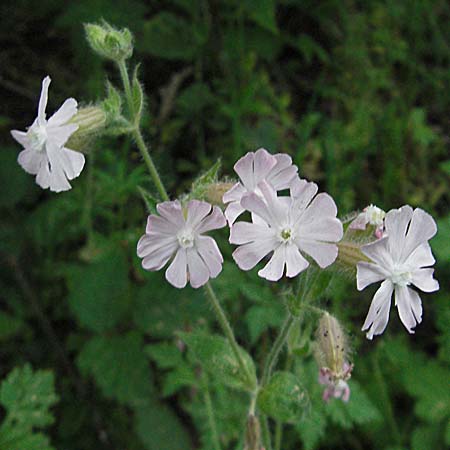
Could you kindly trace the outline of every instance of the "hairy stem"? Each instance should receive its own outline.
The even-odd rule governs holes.
[[[136,142],[136,144],[146,164],[152,179],[162,199],[166,201],[170,199],[164,186],[154,163],[150,155],[149,151],[142,135],[139,122],[134,109],[132,97],[130,81],[126,65],[124,61],[120,61],[118,64],[123,84],[129,110],[134,125],[132,129],[132,134]]]

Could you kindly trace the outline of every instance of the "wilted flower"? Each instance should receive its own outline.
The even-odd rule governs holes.
[[[221,228],[227,224],[221,209],[216,206],[212,207],[209,203],[196,200],[189,201],[184,212],[180,202],[177,200],[164,202],[157,205],[158,215],[149,215],[145,234],[141,237],[137,245],[137,253],[139,257],[143,258],[142,265],[144,269],[154,271],[161,270],[174,255],[173,260],[167,269],[165,275],[167,280],[174,286],[178,288],[184,288],[189,280],[192,287],[197,288],[205,284],[209,278],[215,278],[222,270],[223,258],[214,239],[202,234],[208,231]]]
[[[234,168],[241,181],[237,183],[227,192],[223,195],[223,202],[229,204],[225,212],[225,215],[230,226],[234,223],[238,216],[246,210],[241,205],[241,200],[245,194],[252,193],[261,194],[258,188],[260,181],[266,181],[276,191],[289,188],[292,181],[296,176],[298,170],[297,166],[293,165],[291,157],[286,154],[278,154],[272,155],[262,148],[254,152],[249,152],[237,161]]]
[[[349,350],[348,340],[344,331],[336,318],[332,316],[328,313],[324,313],[321,318],[316,332],[315,355],[318,364],[320,368],[319,373],[318,382],[323,385],[327,386],[323,394],[323,398],[327,403],[330,398],[339,398],[346,402],[350,399],[350,389],[346,381],[351,377],[353,365],[348,362]]]
[[[48,97],[48,90],[51,80],[48,75],[43,81],[38,110],[38,116],[26,132],[12,130],[11,134],[25,149],[18,155],[18,161],[25,171],[36,176],[36,183],[44,189],[48,188],[55,192],[65,191],[72,188],[68,181],[78,177],[84,167],[85,159],[83,154],[64,147],[70,136],[78,129],[78,125],[67,123],[77,113],[77,101],[72,98],[67,99],[55,114],[47,120],[45,111]]]
[[[269,253],[273,252],[272,257],[263,269],[258,272],[260,276],[272,281],[277,281],[282,277],[285,269],[287,277],[294,277],[307,268],[309,263],[302,255],[301,251],[311,256],[321,268],[325,268],[334,262],[337,256],[338,250],[335,243],[341,239],[343,232],[341,223],[336,217],[337,209],[333,200],[328,194],[322,193],[313,198],[317,192],[317,185],[302,180],[292,189],[293,197],[278,197],[274,189],[265,181],[259,183],[258,188],[262,195],[251,193],[244,196],[241,201],[243,207],[253,213],[253,223],[237,222],[232,226],[230,234],[230,243],[241,245],[233,252],[233,257],[238,265],[242,270],[250,270]]]
[[[375,228],[374,234],[378,239],[383,236],[384,220],[386,213],[381,209],[376,206],[372,204],[363,209],[363,211],[350,223],[349,228],[352,229],[361,230],[365,230],[368,224]]]
[[[435,260],[427,241],[435,235],[437,230],[435,220],[428,214],[417,207],[414,211],[409,205],[387,212],[385,220],[386,236],[376,242],[363,246],[360,250],[374,262],[360,262],[357,266],[357,289],[361,290],[373,283],[384,280],[374,296],[366,319],[362,329],[367,331],[367,338],[371,339],[385,330],[388,321],[392,295],[395,291],[395,305],[397,306],[400,318],[409,333],[414,333],[413,329],[422,319],[422,307],[421,300],[417,292],[408,286],[413,285],[425,292],[432,292],[439,289],[439,282],[433,278],[434,269],[427,267],[434,264]]]

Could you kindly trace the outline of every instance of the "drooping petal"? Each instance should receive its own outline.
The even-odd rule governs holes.
[[[191,228],[195,230],[198,225],[208,214],[211,210],[211,204],[203,201],[195,200],[189,200],[187,207],[187,212],[186,225]]]
[[[433,278],[434,269],[430,268],[426,268],[420,269],[415,270],[412,274],[412,283],[424,292],[433,292],[439,290],[439,282]]]
[[[409,256],[405,261],[405,265],[412,270],[418,268],[429,266],[433,265],[435,263],[435,259],[432,253],[431,247],[428,243],[424,243],[415,249]]]
[[[47,163],[47,155],[43,152],[38,152],[32,149],[26,149],[19,153],[17,161],[24,170],[29,173],[35,175],[40,171],[41,165]]]
[[[39,101],[38,110],[38,116],[37,118],[39,125],[45,125],[46,117],[45,111],[46,109],[48,98],[48,94],[49,86],[51,82],[51,80],[49,76],[47,76],[43,79],[42,83],[42,87]]]
[[[51,128],[47,128],[48,137],[48,141],[51,141],[52,144],[58,147],[63,147],[66,143],[70,137],[78,128],[78,124],[68,124],[60,126]]]
[[[47,141],[46,150],[50,165],[50,190],[55,192],[59,192],[64,191],[71,189],[71,185],[68,181],[67,176],[64,170],[64,163],[62,155],[62,151],[63,150]]]
[[[269,240],[260,240],[239,246],[233,253],[233,257],[240,269],[245,270],[250,270],[267,255],[276,248],[280,244],[274,239]]]
[[[308,261],[303,257],[298,249],[295,245],[288,245],[286,249],[286,276],[291,278],[297,276],[301,272],[306,269],[309,265]]]
[[[83,154],[66,148],[61,148],[61,160],[63,167],[64,171],[66,174],[68,179],[71,180],[79,176],[84,166],[85,162],[85,158]]]
[[[270,281],[277,281],[283,276],[286,259],[286,245],[281,245],[277,248],[276,248],[271,258],[264,268],[258,271],[259,276],[266,279]]]
[[[22,131],[16,130],[11,130],[10,132],[13,138],[20,144],[25,148],[29,147],[30,146],[30,142],[27,136],[27,133]]]
[[[183,214],[181,205],[179,201],[175,200],[176,201],[166,201],[158,204],[156,208],[159,214],[171,223],[177,227],[177,229],[181,229],[185,224],[185,220]]]
[[[392,255],[391,257],[390,250],[389,241],[390,237],[389,236],[380,239],[372,243],[362,246],[361,250],[363,254],[382,267],[386,269],[392,268],[393,264]]]
[[[407,205],[397,209],[390,210],[385,217],[385,226],[387,235],[389,239],[388,243],[390,252],[395,261],[399,260],[401,256],[407,228],[412,216],[413,212],[412,208]]]
[[[236,222],[231,228],[229,241],[230,243],[239,245],[248,243],[254,241],[260,241],[270,239],[273,237],[273,232],[267,225],[263,224],[258,224],[246,222]]]
[[[329,242],[337,242],[343,237],[343,227],[341,221],[336,218],[326,217],[315,221],[304,224],[302,223],[299,224],[298,235],[301,239],[324,241]]]
[[[363,331],[368,330],[366,335],[369,340],[373,339],[373,336],[383,333],[387,325],[389,318],[389,313],[393,288],[393,283],[389,280],[385,280],[375,294],[373,298],[365,321],[362,328]]]
[[[165,273],[166,278],[169,283],[178,288],[184,288],[187,283],[187,258],[186,249],[182,248],[179,248],[176,254],[174,259],[167,269]]]
[[[419,208],[416,208],[413,213],[406,237],[404,241],[402,256],[402,260],[406,260],[411,253],[420,245],[426,242],[436,234],[437,230],[436,222],[434,220],[431,215]]]
[[[357,289],[360,291],[364,289],[369,285],[374,283],[389,278],[389,272],[388,272],[380,266],[376,264],[367,262],[357,262]]]
[[[332,264],[336,259],[338,255],[338,247],[334,244],[316,241],[301,239],[296,239],[296,243],[300,249],[306,253],[314,259],[321,268],[325,268]]]
[[[246,190],[241,183],[237,182],[239,183],[234,184],[232,188],[230,189],[224,194],[222,199],[223,203],[235,202],[236,201],[240,202],[241,199],[243,194],[247,192]]]
[[[74,98],[70,98],[65,100],[65,101],[57,111],[50,117],[48,121],[48,125],[52,127],[55,126],[59,126],[64,124],[68,122],[77,112],[77,102]]]
[[[208,280],[210,276],[210,272],[207,266],[204,261],[200,256],[195,248],[188,248],[187,251],[187,261],[189,276],[190,283],[193,288],[197,288],[203,286]]]
[[[215,278],[221,272],[222,268],[223,258],[215,240],[208,236],[197,236],[195,247],[208,268],[211,278]]]
[[[413,334],[414,332],[413,328],[422,321],[422,306],[420,297],[415,291],[405,286],[395,285],[395,301],[401,321],[409,333]]]
[[[211,214],[210,214],[200,222],[197,228],[197,233],[204,233],[213,230],[223,228],[226,224],[226,220],[222,211],[218,206],[213,206]]]
[[[232,226],[235,221],[245,210],[241,205],[240,201],[234,201],[228,204],[224,214],[229,225],[230,226]]]
[[[50,180],[51,176],[50,172],[48,159],[46,155],[45,156],[41,161],[41,164],[38,172],[36,178],[36,182],[41,188],[46,189],[50,187]]]

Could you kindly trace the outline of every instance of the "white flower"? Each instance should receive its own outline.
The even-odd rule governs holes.
[[[277,197],[275,190],[265,180],[258,185],[262,198],[254,192],[244,196],[241,201],[243,207],[253,213],[253,223],[243,222],[237,222],[232,226],[230,234],[230,243],[241,245],[233,252],[233,257],[238,265],[242,270],[250,270],[269,253],[273,252],[272,257],[263,269],[258,272],[260,276],[272,281],[277,281],[282,277],[285,269],[287,277],[294,277],[307,268],[309,263],[302,255],[301,251],[311,256],[321,268],[325,268],[334,262],[338,253],[338,248],[334,243],[342,238],[343,231],[341,222],[336,218],[337,209],[333,200],[328,194],[322,193],[313,198],[317,192],[317,185],[299,179],[291,190],[292,197]]]
[[[147,225],[146,234],[141,237],[137,245],[137,253],[139,257],[143,258],[142,265],[144,269],[154,271],[160,270],[175,255],[165,274],[167,280],[175,287],[184,288],[189,280],[192,287],[197,288],[205,284],[209,278],[215,278],[222,270],[223,258],[214,239],[202,234],[208,231],[221,228],[227,224],[221,209],[216,206],[212,208],[209,203],[196,200],[189,201],[185,215],[180,202],[177,200],[164,202],[157,205],[157,210],[160,215],[149,215]]]
[[[36,175],[36,183],[44,189],[48,188],[52,191],[59,192],[71,189],[69,181],[79,176],[84,166],[85,159],[83,154],[64,147],[70,136],[78,129],[78,125],[66,123],[77,113],[77,101],[72,98],[67,99],[55,114],[47,120],[45,111],[48,97],[48,90],[51,80],[48,75],[42,82],[42,89],[39,101],[38,116],[26,132],[11,130],[12,137],[25,148],[18,156],[18,162],[26,172]]]
[[[386,214],[383,210],[372,204],[363,209],[363,211],[350,223],[349,228],[359,230],[365,230],[367,225],[372,225],[375,229],[375,235],[378,239],[383,237],[384,219]]]
[[[234,170],[238,174],[241,181],[237,183],[227,192],[223,195],[223,202],[229,204],[225,212],[225,215],[230,226],[234,223],[238,216],[244,212],[244,208],[241,205],[241,199],[245,194],[254,192],[260,195],[258,188],[258,184],[262,181],[267,181],[276,191],[289,188],[292,180],[296,177],[298,168],[292,164],[292,160],[290,156],[286,154],[278,154],[272,155],[262,148],[254,152],[249,152],[244,156],[238,160],[234,166]]]
[[[413,285],[425,292],[432,292],[439,289],[439,284],[433,277],[434,269],[427,267],[434,264],[435,260],[427,241],[435,235],[437,230],[436,223],[430,215],[418,208],[414,210],[408,205],[396,210],[392,210],[387,213],[385,219],[386,236],[375,242],[361,247],[362,252],[374,262],[358,262],[357,267],[357,289],[361,290],[373,283],[384,280],[375,294],[362,330],[368,330],[367,338],[372,339],[374,335],[379,335],[385,330],[388,321],[392,295],[395,291],[395,305],[397,306],[400,318],[409,333],[414,333],[413,329],[422,319],[422,307],[421,300],[417,292],[408,286]]]

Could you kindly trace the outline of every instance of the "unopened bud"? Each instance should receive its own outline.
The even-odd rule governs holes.
[[[213,183],[208,186],[206,190],[205,197],[210,204],[219,205],[223,205],[223,195],[234,186],[234,183],[226,182],[216,182],[218,183]]]
[[[96,24],[85,24],[86,37],[91,47],[96,53],[105,58],[118,62],[130,58],[133,52],[133,38],[131,32],[127,29],[118,30],[114,28],[106,22],[104,22],[100,25]]]
[[[338,256],[336,260],[337,264],[345,269],[349,269],[352,271],[356,270],[356,266],[358,262],[364,261],[369,262],[370,260],[363,254],[361,250],[361,246],[368,242],[354,242],[347,240],[345,236],[344,239],[337,243],[338,249]]]
[[[69,140],[66,144],[68,148],[82,151],[89,145],[94,137],[100,135],[106,128],[107,117],[105,111],[101,108],[97,106],[88,106],[90,107],[80,108],[70,121],[69,123],[73,123],[78,125],[77,131],[71,135]]]
[[[351,222],[349,226],[349,230],[353,230],[361,232],[366,232],[369,236],[374,235],[378,239],[383,236],[384,226],[385,211],[384,211],[375,205],[371,204],[363,209],[361,213],[357,215],[355,219]]]

